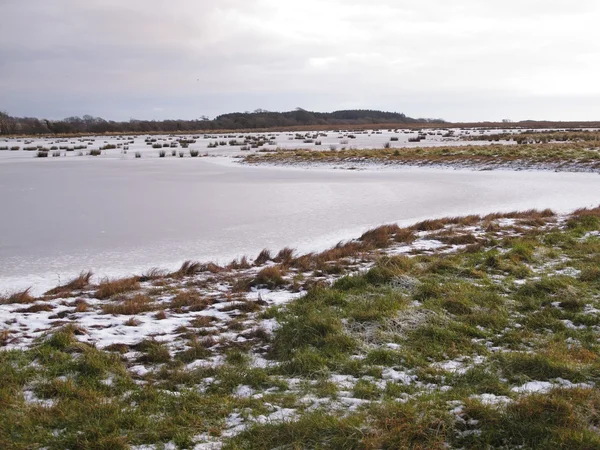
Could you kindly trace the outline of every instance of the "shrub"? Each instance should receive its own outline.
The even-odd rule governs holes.
[[[164,158],[166,155],[166,151],[162,150],[160,151],[159,152],[159,156],[160,158]]]
[[[101,150],[97,149],[93,150],[90,150],[89,154],[92,156],[97,156],[101,155]]]
[[[199,155],[199,150],[191,149],[189,151],[191,157],[198,157]]]
[[[138,150],[136,153],[135,151],[135,158],[141,158],[141,154]]]
[[[36,153],[36,157],[41,158],[49,157],[48,156],[48,151],[41,151],[41,150]]]

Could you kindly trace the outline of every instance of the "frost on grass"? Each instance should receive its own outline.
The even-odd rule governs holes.
[[[540,448],[596,448],[600,443],[598,424],[600,360],[597,337],[600,330],[600,272],[597,267],[600,244],[600,210],[580,210],[567,217],[540,211],[426,221],[405,229],[386,225],[317,255],[263,252],[258,263],[247,258],[224,267],[187,262],[179,271],[90,284],[86,275],[43,296],[20,302],[11,294],[0,300],[0,372],[5,427],[0,427],[0,446],[70,448],[81,445],[81,435],[92,436],[87,446],[112,448],[409,448],[416,442],[428,448]]]

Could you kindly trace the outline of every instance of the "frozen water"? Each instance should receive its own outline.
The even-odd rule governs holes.
[[[367,229],[385,223],[407,224],[427,218],[549,207],[564,212],[580,207],[595,206],[600,198],[600,179],[597,174],[520,171],[477,171],[422,168],[351,171],[316,168],[311,169],[241,166],[232,162],[231,158],[150,158],[133,159],[81,157],[39,159],[11,157],[11,151],[0,154],[0,292],[30,286],[38,293],[90,268],[98,275],[115,276],[142,272],[152,267],[175,268],[185,259],[210,260],[225,263],[244,254],[254,257],[264,247],[276,250],[290,245],[302,251],[320,250],[343,239],[355,237]]]

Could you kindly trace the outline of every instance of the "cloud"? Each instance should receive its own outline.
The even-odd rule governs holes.
[[[0,5],[0,107],[15,114],[57,117],[69,110],[71,115],[88,113],[119,119],[132,117],[194,117],[237,110],[304,108],[330,110],[346,107],[382,108],[452,120],[498,119],[488,104],[498,98],[511,98],[518,104],[513,119],[534,117],[545,111],[556,111],[556,118],[598,119],[580,98],[600,96],[595,74],[600,73],[597,43],[600,33],[595,23],[600,7],[596,1],[569,2],[565,1],[515,0],[482,2],[478,0],[443,1],[367,0],[242,1],[144,0],[53,0],[4,0]],[[447,100],[469,97],[469,102],[454,101],[450,108]]]

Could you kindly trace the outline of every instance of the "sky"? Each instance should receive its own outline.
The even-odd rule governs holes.
[[[28,0],[0,0],[0,110],[16,116],[31,116],[55,119],[88,114],[114,120],[214,117],[227,112],[257,110],[286,111],[300,107],[308,110],[373,109],[402,112],[411,117],[442,118],[449,121],[544,120],[600,120],[600,2],[596,0],[419,0]]]

